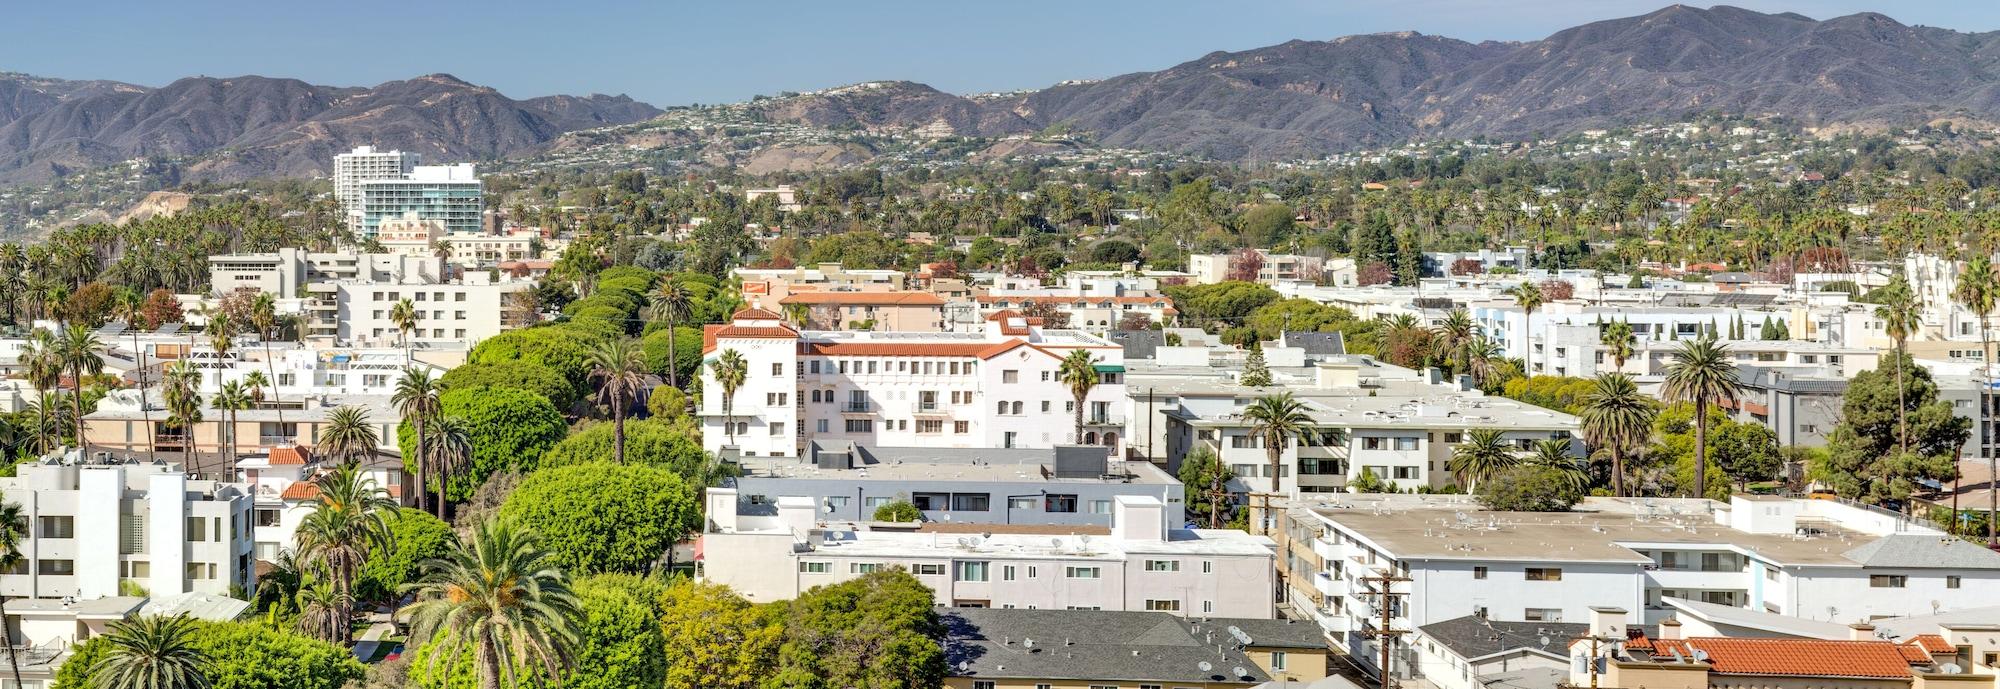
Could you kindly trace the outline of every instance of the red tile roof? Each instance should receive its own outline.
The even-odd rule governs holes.
[[[1946,639],[1942,636],[1937,634],[1924,634],[1913,637],[1908,643],[1911,645],[1919,646],[1928,653],[1937,654],[1945,654],[1956,653],[1956,648]]]
[[[318,496],[319,491],[316,485],[308,481],[299,481],[288,486],[281,494],[281,498],[285,500],[312,500]]]
[[[783,319],[779,314],[766,310],[758,308],[744,308],[732,314],[731,320],[768,320],[779,321]]]
[[[705,324],[703,328],[703,341],[702,354],[715,350],[718,338],[747,339],[796,339],[800,334],[785,324],[773,326],[737,326],[725,324]]]
[[[928,292],[904,291],[893,291],[889,292],[812,292],[792,294],[780,300],[780,304],[796,304],[819,305],[834,304],[920,306],[941,306],[946,303],[944,299]]]
[[[1910,662],[1895,643],[1886,641],[1856,641],[1799,639],[1698,637],[1686,639],[1652,639],[1656,658],[1676,649],[1685,657],[1695,648],[1706,653],[1713,672],[1723,674],[1780,676],[1865,678],[1911,678]]]
[[[1916,663],[1929,663],[1933,660],[1929,652],[1920,646],[1913,643],[1903,644],[1898,646],[1898,650],[1902,653],[1907,662]]]
[[[930,342],[814,342],[806,345],[806,354],[833,356],[906,356],[991,358],[1023,346],[1031,347],[1038,351],[1055,356],[1054,354],[1019,339],[1011,339],[998,343]]]
[[[311,462],[310,452],[307,448],[295,446],[291,447],[275,447],[268,454],[268,463],[272,465],[285,465],[302,466]]]

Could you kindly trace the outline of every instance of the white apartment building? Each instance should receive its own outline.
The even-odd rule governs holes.
[[[1046,448],[1064,444],[1100,445],[1121,454],[1125,434],[1122,347],[1079,331],[1043,329],[1014,314],[996,314],[979,333],[801,332],[784,323],[777,314],[754,308],[737,312],[730,323],[705,327],[703,379],[702,416],[704,448],[719,454],[731,449],[746,456],[801,456],[810,440],[849,441],[872,446]],[[1062,359],[1078,349],[1092,352],[1100,380],[1084,400],[1084,432],[1077,435],[1075,400],[1057,375]],[[731,349],[743,355],[749,366],[744,384],[726,399],[714,377],[713,363]]]
[[[273,342],[267,346],[241,337],[228,354],[219,354],[203,340],[190,347],[174,342],[158,342],[150,348],[147,361],[157,364],[179,357],[187,359],[201,373],[198,390],[204,395],[214,394],[224,382],[242,383],[252,372],[262,374],[268,383],[263,389],[267,398],[298,399],[303,396],[350,395],[391,396],[405,369],[413,366],[426,371],[435,379],[450,368],[427,360],[462,361],[468,347],[445,345],[412,353],[398,347],[326,347],[294,342]],[[152,381],[161,380],[158,370],[148,373]]]
[[[1133,314],[1143,315],[1149,323],[1171,324],[1178,313],[1171,299],[1161,294],[1144,295],[1140,294],[1085,296],[1074,290],[1036,290],[1031,293],[995,290],[976,298],[979,316],[983,318],[1002,311],[1022,311],[1033,305],[1046,305],[1068,316],[1068,327],[1100,334],[1117,328],[1122,321]]]
[[[1254,249],[1262,259],[1256,281],[1265,284],[1275,284],[1282,281],[1320,282],[1325,278],[1330,261],[1322,257],[1277,253],[1264,249]],[[1187,272],[1193,274],[1196,284],[1213,284],[1228,280],[1234,253],[1219,254],[1193,254],[1188,257],[1189,267]],[[1334,259],[1334,262],[1344,261],[1343,270],[1337,271],[1344,275],[1344,279],[1331,284],[1354,285],[1354,266],[1351,259]]]
[[[1367,632],[1379,624],[1382,582],[1365,578],[1393,574],[1390,625],[1397,629],[1411,629],[1469,615],[1521,623],[1586,621],[1593,606],[1615,606],[1634,611],[1632,623],[1654,623],[1673,613],[1667,597],[1838,623],[2000,605],[2000,555],[1892,513],[1833,501],[1737,496],[1728,504],[1699,499],[1592,498],[1568,513],[1491,512],[1462,496],[1368,495],[1293,502],[1283,521],[1288,549],[1282,567],[1293,608],[1321,624],[1333,642],[1357,658],[1373,658],[1378,649]]]
[[[743,296],[748,307],[777,312],[781,310],[780,301],[793,294],[805,292],[895,292],[906,290],[907,274],[901,270],[879,269],[849,269],[838,263],[823,263],[818,265],[789,268],[736,268],[731,272],[740,282]]]
[[[1117,496],[1110,528],[1070,526],[952,528],[948,525],[821,522],[813,499],[801,497],[778,498],[775,515],[742,515],[735,489],[712,488],[707,493],[706,525],[697,550],[698,579],[726,585],[755,603],[791,599],[808,589],[891,568],[906,569],[934,592],[937,604],[958,607],[1154,611],[1189,616],[1270,619],[1275,616],[1273,556],[1269,539],[1234,530],[1169,530],[1162,517],[1166,505],[1151,496]]]
[[[531,324],[533,315],[519,295],[534,291],[535,282],[503,274],[496,282],[488,273],[474,271],[452,282],[414,282],[388,283],[347,281],[309,284],[306,290],[307,338],[331,338],[337,342],[380,347],[402,345],[404,337],[390,317],[391,310],[399,301],[410,300],[417,314],[416,326],[409,334],[410,344],[460,346],[490,337],[501,332]]]
[[[227,595],[232,587],[255,588],[251,562],[251,499],[246,485],[189,479],[175,463],[116,463],[101,457],[92,460],[54,459],[19,466],[17,477],[0,478],[0,496],[22,507],[29,531],[20,546],[22,565],[0,575],[0,595],[23,598],[92,599],[120,595],[120,583],[130,581],[158,597],[190,592]]]
[[[281,299],[301,297],[304,285],[315,282],[440,282],[447,278],[442,262],[427,253],[419,255],[313,252],[303,249],[286,247],[272,253],[219,255],[210,257],[211,296],[223,296],[239,290],[248,289],[275,294]]]
[[[360,146],[347,153],[334,155],[332,179],[335,197],[348,221],[350,229],[359,230],[362,212],[362,196],[361,183],[366,181],[401,178],[410,172],[420,159],[419,155],[398,150],[382,151],[370,146]]]

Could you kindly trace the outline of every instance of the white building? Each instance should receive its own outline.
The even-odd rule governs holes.
[[[384,221],[414,215],[420,218],[442,221],[448,234],[475,234],[481,232],[483,217],[483,185],[472,163],[440,166],[414,166],[406,175],[390,178],[365,179],[358,182],[360,196],[359,225],[354,228],[355,234],[362,237],[375,237]]]
[[[734,314],[730,323],[705,327],[703,378],[702,415],[705,449],[719,453],[731,448],[747,456],[799,456],[812,439],[901,447],[994,447],[1047,448],[1062,444],[1101,445],[1121,453],[1125,434],[1122,348],[1105,340],[1073,330],[1044,330],[1013,314],[997,314],[980,333],[799,332],[768,311],[745,309]],[[1075,400],[1057,374],[1062,358],[1077,350],[1091,351],[1100,379],[1084,400],[1084,433],[1077,435]],[[741,353],[749,365],[744,383],[729,398],[720,393],[712,365],[726,350]]]
[[[1256,282],[1274,284],[1283,281],[1318,283],[1325,279],[1329,261],[1321,257],[1291,254],[1280,254],[1264,249],[1255,249],[1261,260]],[[1228,280],[1236,253],[1190,255],[1188,273],[1193,274],[1196,284],[1212,284]],[[1332,284],[1354,285],[1354,268],[1352,260],[1347,260],[1340,271],[1344,277]]]
[[[398,150],[380,151],[371,146],[360,146],[347,153],[334,155],[332,179],[335,197],[348,221],[350,229],[359,231],[362,213],[362,200],[361,183],[366,181],[401,178],[410,172],[420,159],[419,155]]]
[[[981,525],[975,528],[952,528],[948,525],[820,522],[812,498],[778,498],[775,515],[758,516],[739,513],[736,490],[718,488],[707,491],[706,525],[699,546],[698,579],[727,585],[754,602],[790,599],[815,586],[840,582],[889,567],[907,570],[934,592],[939,605],[966,607],[1156,611],[1182,615],[1269,619],[1274,617],[1273,554],[1267,539],[1236,530],[1183,530],[1167,528],[1163,520],[1164,503],[1147,495],[1116,497],[1111,527],[1056,526],[1048,527]]]
[[[0,490],[7,502],[22,506],[28,532],[19,547],[23,565],[0,575],[0,595],[23,598],[93,599],[120,595],[120,585],[128,581],[159,597],[190,592],[227,595],[233,586],[253,589],[251,496],[244,485],[189,479],[176,464],[115,463],[100,459],[91,461],[53,460],[21,465],[17,477],[0,478]]]

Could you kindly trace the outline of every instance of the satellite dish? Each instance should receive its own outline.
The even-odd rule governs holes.
[[[1197,664],[1199,669],[1204,672],[1208,672],[1213,669],[1213,665],[1207,661],[1201,661]]]
[[[1540,645],[1544,647],[1548,646],[1551,643],[1551,639],[1547,636],[1540,636],[1539,641]]]
[[[1965,669],[1954,663],[1944,663],[1938,666],[1937,670],[1940,674],[1951,675],[1962,674]]]
[[[1232,667],[1232,670],[1235,676],[1242,677],[1249,676],[1249,672],[1244,668],[1240,666]]]
[[[1704,662],[1709,659],[1709,655],[1706,651],[1699,648],[1691,648],[1690,657],[1694,662]]]

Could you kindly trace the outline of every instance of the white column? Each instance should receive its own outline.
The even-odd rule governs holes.
[[[74,515],[74,557],[78,598],[85,600],[118,595],[120,546],[122,521],[121,504],[124,491],[124,466],[86,466],[78,469],[78,489]]]
[[[179,473],[163,473],[150,476],[148,493],[145,499],[148,511],[145,521],[151,572],[150,594],[155,597],[184,593],[188,590],[185,565],[187,561],[186,512],[186,476]]]

